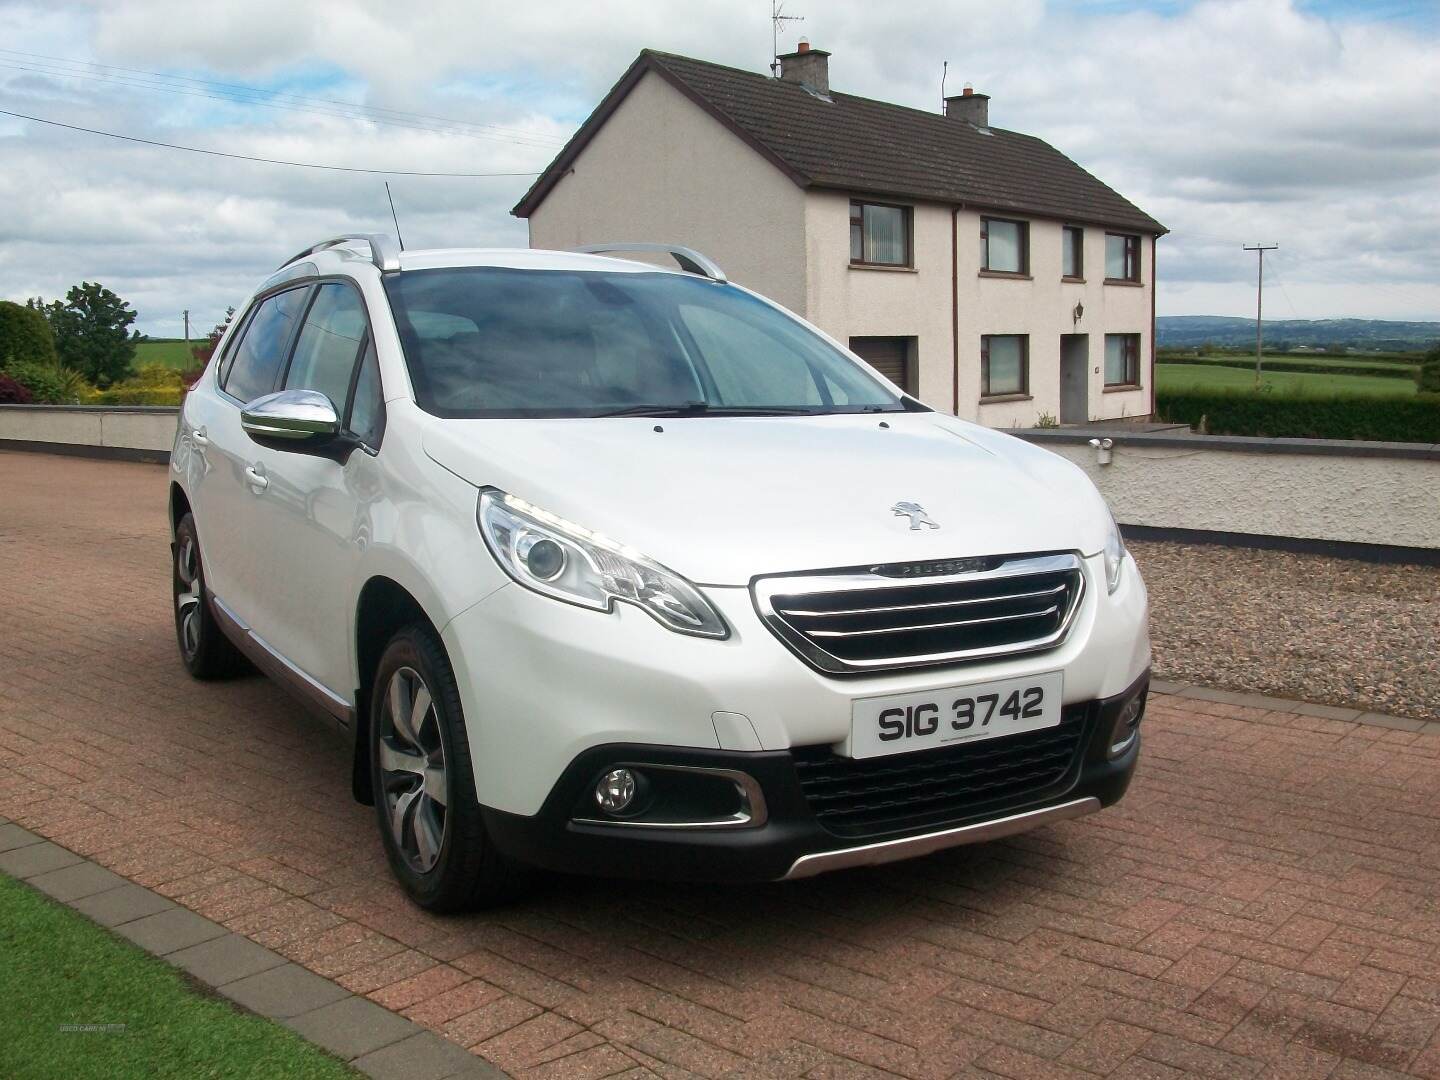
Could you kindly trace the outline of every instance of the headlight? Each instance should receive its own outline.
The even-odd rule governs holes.
[[[490,550],[503,569],[519,583],[539,593],[599,611],[611,611],[616,600],[635,604],[667,627],[680,633],[725,639],[729,632],[723,620],[693,584],[638,552],[505,493],[492,489],[481,492],[477,514],[480,529]]]
[[[1118,525],[1111,513],[1110,518],[1111,525],[1103,550],[1103,555],[1109,593],[1114,593],[1119,585],[1125,557],[1126,551]]]

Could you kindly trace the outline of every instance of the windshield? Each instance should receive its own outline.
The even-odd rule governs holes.
[[[695,277],[672,274],[545,271],[485,267],[416,270],[386,276],[385,283],[420,407],[443,417],[499,417],[887,412],[916,408],[801,323],[739,289]]]

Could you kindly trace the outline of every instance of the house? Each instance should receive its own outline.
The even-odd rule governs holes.
[[[530,246],[562,249],[586,244],[642,240],[685,244],[711,255],[731,277],[800,313],[931,406],[995,427],[1029,426],[1048,416],[1065,423],[1150,415],[1153,409],[1155,246],[1165,227],[1062,154],[1038,138],[989,126],[988,96],[970,91],[946,99],[943,115],[845,94],[830,89],[827,54],[802,42],[798,51],[781,57],[779,78],[676,55],[644,50],[512,211],[528,221]]]

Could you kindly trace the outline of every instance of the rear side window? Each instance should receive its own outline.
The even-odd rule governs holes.
[[[309,288],[302,287],[277,294],[263,301],[250,319],[232,360],[223,385],[227,393],[243,402],[248,402],[273,391],[294,328]]]
[[[356,381],[348,424],[349,430],[369,447],[376,448],[380,446],[385,426],[385,411],[377,358],[374,346],[372,341],[364,351]]]
[[[328,397],[340,415],[344,415],[358,355],[366,335],[367,323],[362,300],[354,288],[339,282],[320,285],[298,337],[284,384],[286,389],[306,389],[320,392]]]

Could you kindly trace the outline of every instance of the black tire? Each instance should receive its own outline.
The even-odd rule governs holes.
[[[249,663],[224,633],[210,608],[198,536],[192,514],[187,512],[177,526],[172,558],[172,581],[177,642],[182,662],[191,676],[203,680],[230,678],[250,670]]]
[[[378,827],[391,870],[409,897],[420,907],[437,912],[458,912],[496,905],[522,893],[528,875],[496,850],[485,829],[476,792],[469,745],[454,674],[440,640],[428,625],[413,623],[392,636],[379,661],[369,700],[369,748]],[[432,783],[443,789],[445,802],[438,803]],[[419,707],[420,690],[428,695],[429,708]],[[442,775],[437,783],[431,775],[437,761]],[[393,718],[396,713],[406,720],[398,727]]]

